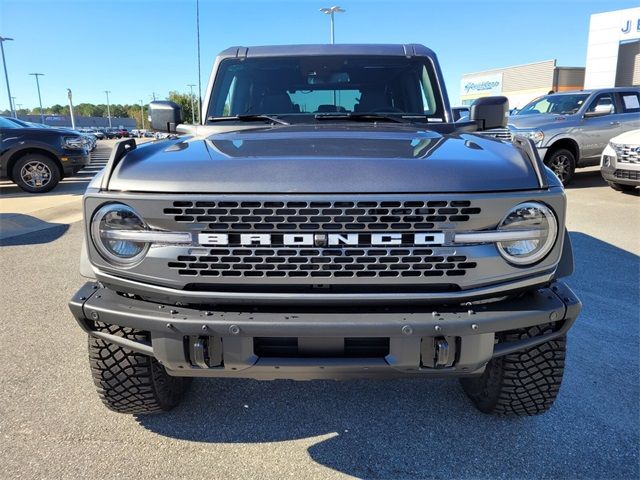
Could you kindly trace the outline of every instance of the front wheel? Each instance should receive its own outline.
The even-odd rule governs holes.
[[[461,379],[461,383],[465,392],[479,410],[486,413],[521,416],[542,414],[551,408],[559,392],[564,370],[566,350],[566,336],[562,336],[531,348],[511,354],[492,359],[481,376]],[[552,331],[552,324],[548,324],[522,329],[504,334],[500,340],[506,341],[517,341],[541,335]]]
[[[13,181],[23,190],[32,193],[42,193],[50,191],[58,184],[61,179],[62,175],[59,167],[55,161],[45,155],[35,153],[31,153],[24,156],[17,161],[13,167],[12,174]]]
[[[559,178],[563,185],[569,184],[575,174],[576,162],[574,154],[570,151],[566,149],[558,149],[551,153],[545,163],[556,175]]]
[[[191,378],[169,376],[165,369],[155,358],[132,351],[101,339],[90,336],[88,343],[90,366],[95,386],[102,401],[108,408],[118,413],[139,414],[154,414],[170,410],[179,404],[189,387]],[[110,325],[100,325],[102,331],[136,341],[148,341],[148,334],[134,329]]]

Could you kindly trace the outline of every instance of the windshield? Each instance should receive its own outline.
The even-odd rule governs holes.
[[[537,114],[573,114],[577,113],[590,94],[553,94],[541,97],[532,101],[516,113],[516,115]]]
[[[240,115],[258,115],[287,116],[287,121],[301,122],[313,119],[315,115],[343,113],[398,115],[416,115],[432,121],[444,121],[444,110],[431,63],[425,57],[333,56],[302,56],[281,58],[228,59],[221,62],[209,104],[208,117],[224,117]]]

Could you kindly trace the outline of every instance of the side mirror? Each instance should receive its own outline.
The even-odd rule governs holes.
[[[474,101],[470,108],[470,112],[469,117],[471,121],[475,121],[478,125],[479,130],[487,130],[497,128],[504,128],[507,124],[507,117],[509,109],[507,97],[501,96],[494,96],[480,98]]]
[[[148,112],[149,110],[149,120],[153,130],[171,133],[176,132],[176,126],[182,122],[181,117],[181,107],[176,103],[169,101],[154,101],[149,103]]]
[[[597,105],[593,111],[589,111],[585,112],[584,117],[587,118],[592,117],[596,117],[606,115],[613,113],[613,104],[605,104],[603,105]]]

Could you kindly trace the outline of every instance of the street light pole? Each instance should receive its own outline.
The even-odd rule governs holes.
[[[199,0],[196,0],[196,19],[197,41],[197,46],[198,80],[198,113],[199,111],[198,118],[201,124],[202,100],[201,75],[201,63],[200,40],[200,19]]]
[[[141,113],[141,119],[142,127],[143,131],[145,129],[144,116],[144,110],[143,101],[144,100],[140,99]]]
[[[345,10],[338,6],[329,7],[321,8],[320,11],[325,14],[330,15],[330,36],[331,44],[335,44],[335,36],[334,13],[344,13]]]
[[[45,125],[44,114],[42,104],[40,89],[39,82],[39,76],[44,76],[44,74],[40,73],[30,73],[29,75],[35,76],[37,87],[39,102],[40,107],[41,123]]]
[[[194,102],[193,87],[197,85],[193,84],[190,84],[186,86],[189,86],[190,88],[190,98],[192,114],[192,124],[196,125],[195,124],[195,115]]]
[[[109,128],[112,128],[112,124],[110,112],[109,95],[110,92],[111,94],[111,91],[105,90],[104,93],[105,91],[107,102],[107,110],[108,116]]]
[[[10,90],[9,81],[3,45],[5,41],[12,41],[14,38],[4,37],[0,36],[0,49],[2,54],[2,58],[4,69],[6,83],[7,91],[9,99],[9,109],[14,117],[17,118],[17,114],[13,105],[12,98]]]
[[[68,96],[70,112],[71,121],[72,125],[72,129],[75,130],[76,126],[75,122],[75,118],[73,104],[72,97],[72,93],[71,89],[68,88]]]

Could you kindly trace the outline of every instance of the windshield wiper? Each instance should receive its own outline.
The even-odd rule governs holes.
[[[253,122],[258,121],[269,122],[277,124],[286,125],[291,125],[285,121],[272,116],[261,114],[240,114],[242,115],[228,116],[224,116],[216,117],[212,116],[207,118],[207,122],[237,121],[246,122]]]
[[[399,118],[393,116],[373,113],[347,113],[333,112],[331,113],[319,113],[315,115],[315,119],[320,120],[337,120],[360,121],[366,122],[369,121],[380,121],[398,123],[407,123],[407,122]]]

